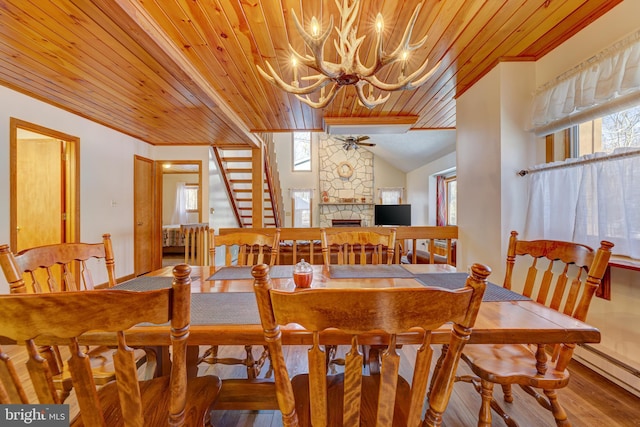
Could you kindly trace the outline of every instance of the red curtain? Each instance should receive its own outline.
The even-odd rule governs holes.
[[[447,226],[446,211],[446,204],[445,181],[445,176],[436,176],[436,182],[437,186],[436,195],[436,226]]]

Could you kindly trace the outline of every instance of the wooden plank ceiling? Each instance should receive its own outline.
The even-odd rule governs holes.
[[[370,110],[358,104],[354,87],[342,87],[334,101],[324,109],[313,109],[265,81],[254,67],[269,61],[286,82],[292,80],[288,42],[301,53],[305,47],[293,23],[291,9],[306,26],[315,15],[326,28],[331,14],[337,26],[339,22],[335,0],[49,0],[0,0],[0,84],[4,85],[156,145],[177,144],[252,145],[256,138],[251,132],[322,129],[322,117],[356,117],[419,116],[414,129],[451,128],[456,126],[455,99],[502,60],[536,60],[623,0],[425,0],[414,29],[413,43],[428,34],[426,45],[413,53],[406,69],[410,72],[425,58],[440,65],[430,80],[417,90],[394,92],[386,103]],[[396,46],[418,1],[362,0],[357,35],[366,36],[359,53],[364,64],[371,64],[373,51],[373,24],[378,11],[385,17],[384,46],[388,52]],[[400,64],[392,64],[382,70],[379,77],[386,82],[397,80]],[[325,59],[337,61],[332,39],[325,47]]]

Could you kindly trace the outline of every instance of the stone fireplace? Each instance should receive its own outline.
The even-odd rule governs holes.
[[[373,166],[373,154],[364,147],[347,150],[343,148],[343,141],[334,140],[331,136],[324,134],[319,139],[319,187],[320,191],[319,204],[319,227],[332,227],[332,219],[360,221],[361,226],[373,226],[373,201],[374,189]]]

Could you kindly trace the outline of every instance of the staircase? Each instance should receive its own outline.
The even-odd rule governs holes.
[[[224,147],[226,148],[213,147],[214,153],[225,182],[229,199],[241,228],[253,228],[252,217],[252,165],[251,150],[244,148]],[[263,198],[264,210],[263,217],[264,227],[281,227],[284,222],[284,213],[273,145],[265,141],[265,172],[263,180]]]

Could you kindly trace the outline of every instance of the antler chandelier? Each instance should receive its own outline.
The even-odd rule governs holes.
[[[312,54],[299,54],[289,43],[289,49],[292,55],[293,80],[291,84],[286,83],[275,71],[269,62],[266,63],[268,73],[257,64],[257,69],[263,77],[274,85],[296,96],[301,101],[314,108],[323,108],[331,102],[342,87],[351,85],[355,87],[360,103],[370,109],[387,101],[390,94],[380,95],[376,98],[373,94],[374,88],[387,92],[414,89],[425,83],[437,68],[438,64],[425,73],[428,63],[428,58],[412,74],[404,75],[409,52],[420,48],[426,42],[427,36],[414,44],[410,44],[411,34],[422,4],[416,6],[400,43],[392,53],[385,54],[382,40],[384,25],[382,16],[379,12],[376,19],[376,38],[373,64],[368,67],[361,63],[359,50],[366,36],[357,37],[357,20],[360,0],[342,0],[342,4],[335,0],[340,13],[340,27],[335,28],[338,38],[334,42],[337,53],[340,58],[340,63],[335,63],[324,60],[324,47],[333,27],[333,15],[326,30],[322,33],[318,21],[314,16],[311,20],[311,32],[305,31],[292,8],[295,26]],[[396,83],[382,82],[376,75],[382,68],[398,61],[402,62],[401,72]],[[304,65],[318,72],[319,74],[302,77],[301,81],[310,82],[307,86],[301,87],[297,74],[298,63]],[[318,101],[313,101],[308,95],[319,91]],[[324,91],[327,85],[331,85],[330,90]]]

